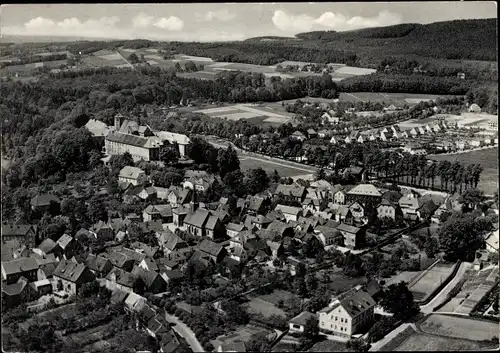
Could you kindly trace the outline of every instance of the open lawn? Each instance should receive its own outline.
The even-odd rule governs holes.
[[[284,318],[286,317],[286,313],[281,309],[277,307],[271,303],[258,297],[256,297],[251,299],[248,303],[248,312],[251,314],[261,314],[265,317],[268,318],[274,314],[275,315],[280,316]]]
[[[415,300],[419,300],[423,299],[429,295],[443,282],[444,282],[451,273],[454,267],[454,264],[441,264],[439,263],[433,267],[421,278],[414,284],[408,289],[413,293]]]
[[[434,155],[430,156],[431,159],[439,161],[442,160],[447,160],[451,162],[458,161],[464,163],[465,165],[470,164],[480,164],[484,167],[478,186],[478,188],[484,191],[488,195],[493,195],[498,189],[498,149],[497,147],[491,148],[463,153],[447,155]]]
[[[444,315],[432,315],[420,324],[420,329],[426,333],[435,334],[451,337],[481,341],[490,339],[499,336],[499,328],[497,323],[485,321],[476,320],[472,318],[464,317],[455,317]]]
[[[259,296],[259,298],[270,303],[276,306],[281,299],[284,302],[288,301],[294,298],[298,298],[296,295],[287,291],[281,290],[276,290],[272,292],[272,293],[264,295]]]
[[[321,283],[322,279],[325,278],[323,274],[317,276],[320,282],[320,286],[325,287],[337,293],[341,293],[346,291],[356,286],[357,285],[365,283],[366,279],[365,277],[353,278],[345,276],[343,273],[340,272],[336,273],[327,275],[329,279],[326,283]]]
[[[193,111],[196,113],[202,113],[212,117],[217,117],[235,121],[243,119],[249,120],[250,119],[258,119],[264,124],[280,124],[288,122],[292,119],[291,114],[284,112],[283,107],[281,110],[276,106],[268,106],[264,104],[238,104],[236,105],[203,109]]]
[[[340,101],[352,102],[361,101],[382,102],[388,105],[393,104],[397,106],[402,106],[406,104],[410,106],[418,104],[420,101],[433,100],[437,99],[439,97],[448,97],[441,95],[416,94],[406,93],[388,93],[366,92],[352,92],[348,93],[340,93]],[[333,75],[341,75],[341,74],[338,69]],[[342,75],[348,75],[346,72]]]
[[[112,54],[107,54],[100,56],[96,55],[92,56],[86,56],[82,57],[82,62],[89,67],[95,67],[93,68],[108,66],[116,66],[120,65],[127,64],[119,55],[109,56],[107,56]]]
[[[487,349],[497,348],[499,344],[491,343],[486,343],[461,339],[444,337],[421,333],[414,332],[407,338],[396,348],[392,351],[475,351]]]

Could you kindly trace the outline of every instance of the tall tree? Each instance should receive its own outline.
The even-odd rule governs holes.
[[[224,148],[219,149],[217,158],[219,173],[222,178],[228,173],[234,171],[239,170],[240,166],[239,158],[235,149],[231,145],[226,149],[222,149]]]
[[[401,282],[397,284],[391,284],[388,288],[384,289],[381,302],[382,307],[389,312],[393,313],[395,320],[407,320],[416,315],[420,310],[419,306],[414,302],[413,294],[408,288],[406,282]]]

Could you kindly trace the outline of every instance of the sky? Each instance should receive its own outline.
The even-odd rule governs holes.
[[[448,2],[324,3],[303,2],[299,3],[237,3],[141,4],[93,4],[1,5],[0,10],[0,33],[6,35],[51,36],[70,36],[92,38],[171,40],[186,41],[216,41],[239,40],[260,36],[292,36],[298,33],[317,30],[328,30],[343,31],[371,27],[377,27],[408,23],[428,23],[458,19],[496,18],[497,11],[496,3],[492,1],[484,2],[473,1],[461,2]]]

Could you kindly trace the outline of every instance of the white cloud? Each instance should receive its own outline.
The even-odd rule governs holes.
[[[295,33],[328,28],[337,31],[343,31],[371,27],[379,27],[400,24],[402,20],[400,15],[386,11],[381,11],[377,16],[371,17],[354,16],[350,18],[338,13],[328,12],[323,13],[317,18],[304,14],[297,15],[289,14],[278,9],[274,14],[272,20],[275,26],[282,31]]]
[[[205,14],[204,19],[207,21],[219,20],[220,21],[229,21],[235,18],[237,14],[232,13],[227,9],[222,9],[224,10],[214,11],[210,11]]]
[[[164,18],[164,17],[157,20],[154,24],[155,27],[162,29],[166,29],[170,31],[178,31],[182,30],[184,26],[184,22],[179,18],[175,16],[171,16],[168,18]]]
[[[138,28],[145,28],[150,27],[153,23],[155,18],[144,13],[140,13],[135,17],[134,17],[132,21],[133,27]]]

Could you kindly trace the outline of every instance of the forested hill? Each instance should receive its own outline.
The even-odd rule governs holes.
[[[493,61],[497,61],[497,19],[481,19],[479,20],[459,20],[433,23],[424,25],[420,24],[405,24],[343,32],[327,31],[317,31],[297,34],[297,38],[309,41],[319,41],[326,45],[333,44],[350,49],[357,46],[367,50],[384,50],[389,55],[406,54],[415,54],[423,57],[447,59],[463,59]]]

